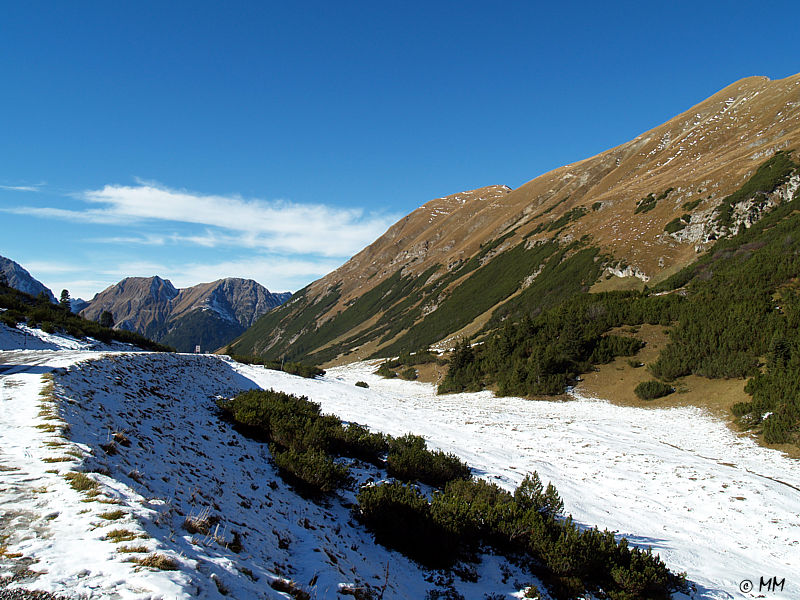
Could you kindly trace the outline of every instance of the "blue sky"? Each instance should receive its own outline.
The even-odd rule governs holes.
[[[495,183],[515,187],[547,171],[613,147],[666,120],[744,76],[782,78],[800,71],[800,53],[796,41],[800,2],[549,3],[523,2],[262,2],[77,2],[4,2],[0,34],[0,253],[19,262],[58,294],[62,288],[86,298],[126,276],[162,275],[182,287],[227,276],[250,277],[274,291],[296,290],[339,265],[386,230],[391,223],[432,198]]]

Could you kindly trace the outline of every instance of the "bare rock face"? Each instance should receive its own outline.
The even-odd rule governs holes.
[[[227,278],[213,282],[201,284],[181,290],[172,303],[171,317],[175,318],[197,309],[214,311],[223,319],[240,324],[244,328],[251,326],[260,316],[284,302],[288,297],[284,294],[274,294],[254,280],[233,278]]]
[[[4,274],[9,286],[13,288],[37,297],[41,293],[45,294],[51,302],[55,303],[56,300],[51,290],[30,275],[30,273],[19,264],[10,259],[0,256],[0,271]]]

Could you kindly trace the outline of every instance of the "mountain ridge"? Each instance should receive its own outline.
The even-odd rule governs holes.
[[[517,270],[497,301],[468,320],[439,327],[449,335],[471,322],[488,319],[490,314],[532,284],[554,256],[562,264],[585,247],[597,248],[592,260],[601,266],[592,277],[580,286],[619,286],[633,288],[664,279],[706,250],[716,238],[735,232],[747,219],[738,213],[730,223],[722,224],[725,198],[751,176],[767,156],[800,146],[800,74],[779,81],[755,76],[735,82],[663,124],[609,150],[545,173],[512,191],[505,186],[490,186],[434,199],[391,226],[387,232],[339,268],[301,290],[284,308],[262,319],[232,345],[237,352],[308,359],[321,362],[353,358],[414,349],[405,332],[428,321],[467,279],[488,265],[504,273],[512,269],[512,251],[532,264]],[[536,257],[529,252],[538,247],[551,249]],[[789,196],[800,182],[795,179],[784,192]],[[494,281],[486,274],[483,289]],[[363,301],[371,293],[382,298]]]
[[[6,257],[0,256],[0,272],[5,276],[9,286],[37,297],[42,292],[51,302],[56,303],[56,298],[50,289],[36,279],[23,267],[18,263]]]
[[[153,339],[173,346],[182,351],[193,351],[197,344],[207,350],[217,349],[240,334],[257,318],[288,299],[286,293],[274,294],[253,279],[225,278],[180,289],[176,288],[169,280],[154,277],[129,277],[97,294],[80,313],[87,318],[97,321],[105,310],[112,314],[116,327],[136,331]]]

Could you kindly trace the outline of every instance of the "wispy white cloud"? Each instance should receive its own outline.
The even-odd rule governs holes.
[[[222,261],[215,263],[192,263],[170,266],[163,271],[164,277],[171,280],[176,287],[185,287],[228,277],[238,277],[255,280],[273,291],[295,291],[312,281],[328,273],[341,265],[341,261],[301,259],[289,257],[253,257],[239,260]]]
[[[122,225],[134,223],[131,218],[122,216],[106,210],[92,210],[80,211],[49,207],[18,206],[16,207],[0,208],[0,212],[28,216],[33,216],[43,218],[49,218],[73,222],[106,225]]]
[[[77,273],[83,271],[84,267],[74,264],[64,262],[50,261],[27,260],[23,266],[35,277],[39,274],[50,275],[68,273]]]
[[[270,201],[232,196],[206,195],[171,189],[155,183],[139,181],[133,186],[108,185],[100,189],[73,194],[70,201],[53,207],[30,206],[0,208],[2,212],[104,227],[103,229],[75,228],[83,242],[91,242],[103,252],[85,252],[82,261],[75,264],[39,263],[35,265],[46,285],[69,289],[73,296],[88,297],[125,277],[158,275],[171,280],[179,288],[227,277],[252,278],[274,291],[295,290],[331,271],[383,233],[397,217],[320,204],[302,204],[286,201]],[[116,250],[109,248],[111,244],[123,247]]]
[[[318,204],[300,204],[284,201],[246,200],[236,196],[202,195],[149,184],[134,186],[117,186],[107,185],[103,189],[85,192],[84,200],[106,206],[101,212],[93,211],[95,219],[111,214],[120,219],[168,221],[197,224],[237,232],[237,236],[211,234],[184,240],[211,246],[221,244],[318,254],[325,256],[341,256],[353,254],[382,233],[394,219],[383,216],[365,215],[361,209],[344,209]]]
[[[302,204],[285,201],[247,200],[237,196],[205,195],[176,190],[150,183],[144,183],[134,186],[107,185],[101,189],[83,192],[79,198],[98,207],[81,210],[47,207],[20,207],[0,209],[9,213],[104,225],[132,225],[155,221],[172,222],[205,226],[207,231],[199,235],[151,236],[127,236],[104,238],[108,241],[145,244],[186,243],[208,247],[234,246],[280,252],[311,254],[330,257],[350,256],[375,239],[395,220],[395,216],[367,214],[361,209],[338,208],[322,204]]]
[[[36,192],[40,191],[45,184],[40,182],[39,184],[27,185],[12,186],[8,185],[0,185],[0,189],[12,191],[32,192]]]

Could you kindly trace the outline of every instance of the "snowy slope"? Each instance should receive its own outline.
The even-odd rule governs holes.
[[[130,344],[119,342],[112,342],[108,344],[90,338],[80,339],[61,333],[49,334],[40,329],[32,328],[20,323],[16,328],[8,327],[0,322],[0,350],[75,350],[138,351],[138,349]]]
[[[301,499],[274,474],[264,446],[243,438],[217,416],[213,399],[258,385],[304,395],[322,404],[323,410],[391,434],[412,432],[424,435],[432,446],[459,453],[475,468],[475,473],[510,489],[534,468],[557,485],[568,511],[581,523],[618,530],[634,543],[652,546],[673,570],[685,571],[697,590],[693,597],[718,599],[752,597],[739,592],[740,580],[775,576],[787,578],[784,590],[768,597],[800,598],[796,573],[800,572],[800,465],[733,434],[721,423],[694,409],[648,410],[616,407],[605,402],[579,398],[570,402],[534,402],[479,393],[437,397],[429,384],[377,379],[365,363],[332,369],[324,379],[308,380],[257,367],[233,364],[214,356],[31,351],[0,354],[0,363],[21,363],[0,375],[0,429],[4,442],[0,456],[1,497],[6,553],[23,555],[15,560],[0,559],[6,573],[23,563],[46,573],[25,582],[26,586],[97,598],[215,598],[225,589],[234,598],[286,598],[267,585],[277,576],[292,579],[317,598],[335,597],[340,584],[387,586],[384,598],[424,598],[440,575],[422,570],[400,555],[375,545],[346,508],[354,489],[320,505]],[[452,584],[467,598],[481,598],[488,592],[510,595],[534,579],[491,555],[478,566],[478,584],[453,577]],[[69,430],[67,446],[56,446],[59,434],[36,426],[49,423],[39,413],[42,373],[55,368],[55,398]],[[63,473],[88,469],[102,492],[93,501],[68,486]],[[176,560],[178,571],[151,571],[124,560],[159,553]],[[207,535],[188,532],[183,523],[207,514],[220,520]],[[117,545],[104,537],[116,528],[140,537]],[[359,479],[381,476],[375,468],[363,466],[355,469]],[[141,554],[118,552],[120,546],[143,546]],[[111,521],[99,516],[117,510],[124,514]],[[130,444],[112,443],[115,434],[123,434]],[[368,381],[369,390],[353,386],[357,380]]]
[[[20,469],[14,495],[1,499],[3,513],[29,515],[7,534],[8,552],[36,561],[30,569],[47,572],[20,582],[27,587],[99,598],[219,598],[223,589],[233,598],[286,598],[269,587],[269,582],[284,576],[320,598],[335,597],[340,586],[386,588],[385,598],[424,598],[427,591],[447,582],[439,573],[424,571],[401,555],[375,545],[371,535],[353,521],[348,505],[354,501],[355,489],[344,490],[339,497],[319,504],[301,499],[277,475],[269,463],[266,446],[245,439],[219,418],[213,400],[256,385],[222,360],[208,356],[156,354],[113,354],[56,371],[56,393],[64,420],[69,424],[69,442],[64,446],[47,446],[59,440],[57,433],[36,430],[38,403],[31,402],[40,387],[41,371],[81,359],[77,352],[36,353],[36,366],[31,352],[21,359],[32,371],[3,377],[5,414],[0,415],[0,425],[13,444],[0,469],[5,479],[8,467]],[[481,598],[488,592],[512,593],[535,580],[501,558],[488,556],[476,568],[479,579],[476,584],[456,578],[454,584],[467,597]],[[102,494],[92,499],[69,488],[63,474],[84,469],[99,483]],[[179,568],[175,571],[150,571],[124,561],[155,554],[172,558]],[[189,532],[184,523],[207,515],[218,520],[207,535]],[[376,468],[364,466],[354,468],[359,480],[382,477]],[[129,532],[134,539],[117,545],[108,537],[115,528]],[[118,444],[109,452],[115,433],[124,435],[130,445]],[[121,546],[141,546],[142,553],[118,552]],[[115,510],[123,513],[111,521],[102,517]],[[42,462],[63,457],[66,462]],[[27,412],[15,409],[27,405]]]

